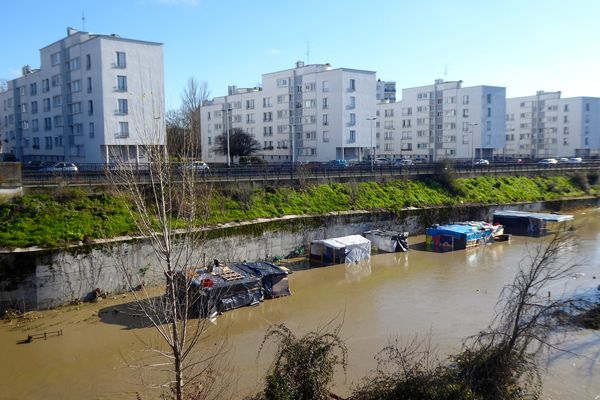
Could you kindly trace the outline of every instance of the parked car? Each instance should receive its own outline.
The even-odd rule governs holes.
[[[583,161],[581,157],[571,157],[573,158],[569,158],[568,161],[570,163],[582,163]]]
[[[484,159],[478,159],[473,162],[473,165],[478,166],[488,166],[490,164],[488,160]]]
[[[329,167],[340,168],[344,168],[348,167],[348,163],[347,160],[343,160],[339,159],[337,160],[332,160],[327,163],[328,168]]]
[[[546,166],[555,166],[558,164],[558,160],[557,160],[553,158],[546,158],[548,159],[543,159],[539,161],[538,160],[538,164]]]
[[[16,156],[14,154],[10,153],[1,153],[0,156],[0,161],[7,162],[17,162],[18,160]]]
[[[208,164],[202,161],[193,161],[191,162],[183,165],[183,168],[189,170],[205,172],[209,172],[210,168],[209,168]]]
[[[389,165],[391,164],[391,160],[385,157],[378,157],[374,159],[374,164],[377,165]]]
[[[568,163],[569,161],[569,159],[565,157],[563,157],[559,159],[558,162],[559,163]]]
[[[40,172],[51,173],[62,173],[73,174],[78,172],[78,167],[74,163],[64,162],[59,162],[54,164],[44,167],[39,170]]]
[[[410,159],[398,159],[394,160],[394,166],[402,167],[406,167],[414,165],[413,161]]]

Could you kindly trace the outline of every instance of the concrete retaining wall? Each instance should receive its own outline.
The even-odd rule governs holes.
[[[97,288],[109,292],[126,291],[125,271],[132,276],[135,283],[160,284],[163,278],[159,264],[148,240],[131,240],[59,250],[24,251],[0,254],[0,312],[11,307],[25,310],[50,308],[84,298]],[[315,239],[357,234],[372,229],[389,229],[418,234],[433,223],[441,223],[464,220],[490,220],[495,210],[508,208],[531,211],[554,210],[599,206],[600,199],[588,198],[509,205],[450,207],[426,209],[407,209],[398,214],[362,212],[269,221],[262,223],[229,227],[208,232],[210,237],[194,250],[186,265],[200,265],[203,260],[219,259],[226,262],[248,260],[263,260],[285,255]]]

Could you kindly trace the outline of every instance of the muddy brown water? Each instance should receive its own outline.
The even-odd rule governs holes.
[[[293,296],[264,302],[259,307],[239,309],[223,314],[208,329],[208,338],[202,345],[212,348],[225,337],[228,350],[222,358],[219,379],[227,389],[223,396],[236,398],[258,391],[274,350],[273,344],[267,344],[259,357],[258,351],[265,332],[271,324],[284,323],[298,335],[323,326],[342,324],[341,333],[349,349],[348,370],[336,372],[335,391],[344,394],[375,367],[374,355],[391,340],[408,341],[417,335],[422,338],[429,337],[442,355],[458,351],[463,339],[486,327],[492,317],[501,287],[512,280],[519,262],[529,247],[542,239],[513,237],[511,241],[453,253],[437,254],[414,249],[407,253],[376,255],[367,266],[342,265],[298,271],[289,277]],[[165,375],[155,369],[135,367],[157,362],[145,348],[143,342],[160,343],[154,329],[144,326],[143,319],[123,313],[123,306],[133,301],[129,294],[95,304],[74,306],[38,313],[39,318],[21,324],[0,322],[0,399],[129,399],[139,392],[146,399],[158,397],[157,385],[165,381]],[[544,399],[600,399],[600,333],[586,330],[567,335],[563,346],[578,355],[554,352],[545,357]],[[600,210],[586,210],[578,213],[576,219],[581,247],[572,256],[586,260],[576,277],[549,287],[552,296],[595,288],[600,284]],[[63,329],[63,336],[33,341],[27,344],[16,344],[28,334]],[[413,237],[410,244],[422,242],[424,237]]]

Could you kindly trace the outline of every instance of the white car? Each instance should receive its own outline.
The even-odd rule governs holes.
[[[78,168],[75,164],[67,162],[59,162],[54,164],[44,167],[39,170],[40,172],[53,173],[67,173],[72,174],[78,172]]]
[[[486,166],[490,164],[488,160],[484,159],[476,159],[473,164],[475,165],[482,166]]]
[[[582,163],[583,161],[581,157],[573,157],[568,160],[569,163]]]
[[[389,165],[391,162],[391,160],[387,158],[383,157],[378,157],[374,159],[374,164],[377,165]]]
[[[410,159],[397,159],[394,161],[394,165],[397,166],[405,167],[414,165],[412,160]]]
[[[539,161],[538,160],[538,164],[548,166],[554,166],[558,164],[558,160],[557,160],[553,158],[546,158],[548,159],[543,159]]]
[[[565,157],[563,157],[559,159],[558,162],[561,163],[568,163],[569,161],[569,159]]]
[[[194,161],[184,165],[184,168],[188,170],[198,171],[205,172],[209,172],[210,168],[209,168],[208,164],[202,161]]]

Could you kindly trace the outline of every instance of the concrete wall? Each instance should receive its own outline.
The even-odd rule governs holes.
[[[137,240],[61,250],[13,252],[0,254],[0,312],[10,307],[25,309],[40,309],[53,307],[84,298],[97,288],[109,292],[118,292],[128,289],[123,275],[125,270],[132,276],[135,283],[143,281],[147,284],[160,284],[163,278],[157,260],[148,241]],[[187,264],[201,265],[203,259],[210,260],[215,258],[227,262],[247,260],[251,261],[271,259],[275,256],[284,256],[313,240],[361,233],[370,229],[388,229],[409,232],[414,235],[422,232],[430,224],[464,220],[490,220],[493,211],[507,208],[534,211],[546,209],[556,210],[573,207],[598,206],[600,199],[589,199],[530,203],[506,206],[476,206],[405,210],[398,214],[365,212],[270,221],[265,223],[240,225],[209,232],[210,239],[206,240],[203,246],[198,246]]]
[[[22,194],[21,169],[21,164],[18,162],[0,162],[0,202],[1,200],[23,195]]]

